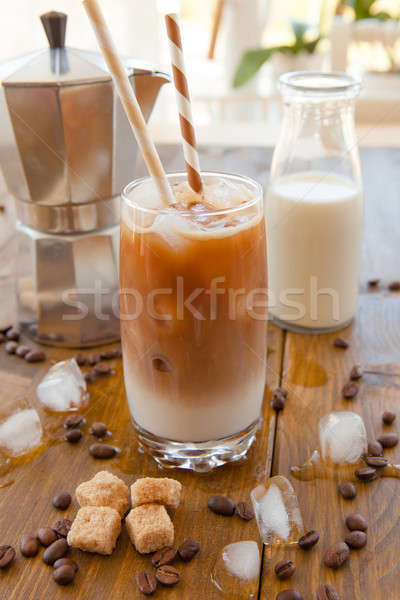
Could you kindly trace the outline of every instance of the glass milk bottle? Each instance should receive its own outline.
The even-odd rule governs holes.
[[[272,319],[284,328],[302,332],[319,333],[333,331],[349,324],[355,315],[358,293],[360,260],[363,230],[363,198],[359,155],[354,124],[354,101],[360,90],[360,81],[344,73],[336,72],[309,72],[285,73],[280,79],[280,88],[284,104],[284,114],[281,132],[273,157],[266,203],[266,218],[268,253],[269,303]]]

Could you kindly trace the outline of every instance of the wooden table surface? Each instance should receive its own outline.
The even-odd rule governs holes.
[[[331,410],[349,409],[362,414],[371,440],[382,431],[381,414],[386,409],[393,409],[399,417],[391,429],[400,428],[400,293],[387,292],[386,283],[400,277],[400,168],[400,149],[366,149],[362,154],[366,201],[366,231],[360,287],[359,306],[355,322],[339,334],[349,342],[348,350],[335,349],[332,344],[335,335],[306,336],[283,331],[271,324],[268,333],[267,380],[262,426],[245,462],[221,468],[210,474],[195,474],[178,470],[162,472],[148,456],[138,453],[134,430],[129,420],[119,359],[114,360],[116,374],[89,385],[90,402],[84,413],[87,421],[83,440],[75,446],[63,441],[63,415],[51,416],[38,409],[46,430],[45,447],[27,461],[22,460],[0,479],[0,543],[18,546],[22,534],[31,533],[64,517],[73,518],[78,508],[75,499],[67,511],[61,513],[52,506],[51,497],[61,491],[73,492],[78,483],[91,477],[100,469],[108,469],[120,476],[129,484],[141,476],[174,476],[184,485],[184,503],[174,517],[177,543],[191,536],[201,543],[201,553],[190,563],[181,567],[182,581],[173,589],[157,589],[156,598],[174,600],[213,600],[222,597],[210,581],[210,573],[217,555],[224,545],[236,541],[257,539],[256,523],[214,515],[207,508],[208,497],[217,493],[229,495],[236,501],[248,500],[251,489],[271,475],[281,474],[290,478],[298,496],[306,527],[316,529],[322,534],[319,544],[307,554],[294,547],[265,555],[259,588],[259,598],[273,600],[280,590],[293,587],[302,593],[304,600],[314,600],[319,583],[334,583],[342,600],[398,600],[400,596],[400,480],[380,479],[368,484],[357,483],[358,495],[354,501],[344,501],[337,494],[337,479],[299,482],[290,476],[290,466],[302,464],[316,447],[318,420]],[[103,557],[72,550],[70,554],[80,565],[74,585],[62,589],[53,582],[51,569],[42,562],[40,555],[32,559],[23,558],[19,553],[11,568],[0,573],[0,600],[41,600],[45,598],[84,600],[125,600],[142,597],[135,585],[136,571],[149,565],[149,559],[136,554],[124,529],[112,557]],[[0,406],[24,397],[37,407],[34,389],[50,364],[32,365],[14,356],[8,356],[0,347]],[[267,179],[270,151],[264,149],[210,149],[203,151],[202,167],[238,171],[257,177],[264,184]],[[349,562],[335,573],[322,565],[323,551],[345,536],[344,517],[351,512],[361,512],[369,521],[368,544],[363,550],[352,551]],[[90,423],[99,420],[104,421],[112,432],[111,442],[121,448],[121,456],[107,461],[97,461],[89,455],[88,448],[94,439],[87,433]],[[341,399],[341,390],[354,363],[374,365],[376,371],[388,371],[397,375],[365,375],[361,381],[358,398],[351,402]],[[282,556],[290,557],[297,564],[297,573],[290,582],[282,583],[273,575],[273,564]],[[273,389],[280,384],[290,392],[286,407],[277,419],[269,404]],[[161,153],[171,169],[181,166],[180,152],[166,146]],[[48,349],[48,359],[58,360],[74,355],[72,350]],[[382,277],[381,288],[369,292],[365,282],[371,277]],[[400,463],[400,446],[386,453],[392,461]]]

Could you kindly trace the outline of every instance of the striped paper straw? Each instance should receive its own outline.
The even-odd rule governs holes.
[[[116,49],[109,30],[97,0],[83,0],[83,3],[96,36],[103,55],[114,82],[116,89],[124,108],[149,172],[154,180],[161,198],[164,204],[173,204],[175,200],[157,151],[151,138],[144,118],[134,93],[126,71]]]
[[[184,62],[184,59],[178,17],[176,14],[166,14],[165,19],[169,42],[171,57],[173,76],[177,99],[181,132],[183,140],[183,148],[189,185],[195,192],[200,193],[202,190],[202,181],[200,175],[200,166],[192,115],[191,104]]]

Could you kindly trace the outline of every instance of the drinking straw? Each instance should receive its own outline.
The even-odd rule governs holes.
[[[217,0],[217,4],[213,20],[212,30],[209,48],[207,58],[210,59],[214,59],[215,49],[219,31],[220,26],[224,9],[225,0]]]
[[[190,97],[186,74],[178,16],[172,13],[165,15],[165,19],[169,43],[174,83],[175,87],[178,107],[181,132],[183,140],[183,148],[189,185],[193,191],[200,193],[202,190],[202,182],[200,174],[200,167],[191,107]]]
[[[150,135],[144,118],[138,103],[122,61],[117,52],[109,30],[97,0],[83,0],[83,3],[96,36],[103,55],[114,82],[117,91],[137,141],[140,150],[150,174],[153,178],[161,198],[164,204],[170,204],[176,202],[158,154]]]

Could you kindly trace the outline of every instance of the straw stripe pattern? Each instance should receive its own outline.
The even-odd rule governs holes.
[[[172,70],[178,105],[180,125],[183,141],[183,148],[189,185],[194,191],[198,193],[202,191],[202,185],[196,139],[193,122],[191,106],[183,54],[180,30],[178,22],[178,18],[176,14],[166,14],[165,19],[171,56]]]

